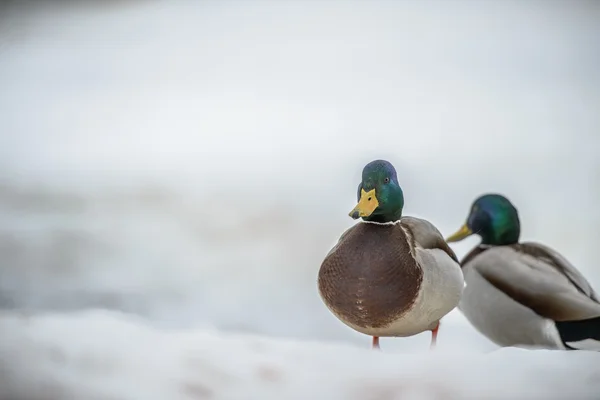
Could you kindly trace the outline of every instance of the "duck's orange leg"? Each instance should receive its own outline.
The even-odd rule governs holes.
[[[431,331],[432,333],[431,341],[430,346],[430,350],[431,350],[435,349],[437,341],[437,337],[439,328],[440,327],[440,323],[439,321],[435,328]]]
[[[375,336],[373,336],[372,345],[372,349],[375,350],[380,350],[379,341],[379,337]]]

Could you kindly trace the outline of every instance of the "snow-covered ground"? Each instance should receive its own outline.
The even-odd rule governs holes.
[[[114,398],[150,398],[132,377],[142,376],[174,399],[189,379],[186,370],[164,370],[186,358],[186,348],[216,350],[200,360],[211,365],[214,356],[238,360],[214,366],[246,383],[224,387],[258,397],[263,389],[290,399],[299,387],[344,399],[349,382],[368,387],[380,376],[384,385],[415,373],[430,380],[429,368],[448,371],[442,386],[468,393],[498,387],[486,394],[510,397],[509,393],[588,393],[598,376],[589,361],[598,355],[496,349],[455,311],[444,319],[439,340],[439,363],[428,354],[429,335],[381,340],[385,355],[369,353],[369,339],[346,328],[328,313],[316,293],[316,274],[323,256],[352,221],[348,217],[363,164],[377,157],[394,162],[405,192],[406,214],[427,217],[446,235],[461,226],[473,198],[486,191],[502,192],[520,209],[524,240],[538,240],[558,249],[600,289],[597,251],[600,219],[600,158],[600,56],[598,51],[600,7],[594,2],[272,2],[120,1],[102,2],[1,2],[0,7],[0,307],[0,368],[10,367],[21,378],[106,390]],[[261,362],[280,361],[291,386],[247,386]],[[94,379],[69,359],[78,352],[111,360]],[[275,357],[253,353],[244,339],[223,337],[242,333],[262,336]],[[477,240],[473,238],[454,247],[461,257]],[[539,376],[551,378],[558,388],[539,385]],[[88,309],[105,309],[106,314],[77,314]],[[340,374],[328,379],[333,366],[340,365]],[[23,364],[28,356],[41,359],[37,364]],[[30,317],[24,326],[18,321],[22,312]],[[128,312],[134,321],[117,316]],[[46,352],[44,342],[58,351]]]
[[[137,319],[111,312],[85,312],[68,315],[49,315],[44,317],[2,316],[0,324],[4,339],[0,342],[0,356],[14,361],[4,365],[0,377],[0,398],[15,400],[80,399],[167,399],[171,400],[228,399],[375,399],[380,400],[479,399],[596,399],[600,390],[600,366],[597,353],[515,349],[502,349],[489,354],[449,353],[401,356],[329,342],[284,340],[251,335],[223,334],[213,330],[197,330],[170,332],[152,329]]]

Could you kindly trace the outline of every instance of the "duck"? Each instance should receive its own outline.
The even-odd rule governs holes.
[[[427,220],[403,215],[404,197],[394,166],[387,160],[375,160],[364,166],[357,194],[358,204],[350,211],[349,216],[358,222],[342,233],[337,242],[323,260],[318,273],[318,290],[323,303],[339,321],[358,332],[372,337],[372,349],[380,349],[379,337],[408,337],[427,331],[432,332],[430,348],[435,348],[441,319],[458,305],[462,292],[464,282],[458,258],[435,226]]]
[[[461,263],[466,285],[458,308],[478,331],[500,347],[522,347],[532,349],[577,350],[600,351],[600,303],[598,295],[583,275],[562,255],[552,248],[537,242],[520,242],[521,225],[518,211],[509,199],[500,194],[491,193],[480,196],[473,201],[466,221],[460,229],[445,240],[449,243],[458,242],[474,234],[481,238],[480,243],[464,256]]]

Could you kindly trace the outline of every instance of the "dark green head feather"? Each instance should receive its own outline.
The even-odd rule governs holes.
[[[359,184],[357,196],[359,203],[355,209],[350,212],[350,216],[355,219],[362,218],[366,221],[381,222],[390,222],[399,220],[402,215],[402,211],[404,204],[403,192],[398,182],[396,171],[392,164],[384,160],[376,160],[367,164],[364,168],[362,174],[362,182]]]
[[[487,194],[481,196],[474,201],[466,224],[473,234],[478,234],[482,239],[482,244],[495,245],[507,245],[517,243],[520,235],[520,222],[517,209],[514,206],[506,197],[498,194]]]

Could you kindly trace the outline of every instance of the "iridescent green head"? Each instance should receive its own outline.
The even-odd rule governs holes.
[[[520,234],[520,223],[517,210],[511,202],[503,196],[498,194],[487,194],[476,199],[472,206],[466,222],[460,230],[446,239],[447,242],[457,242],[473,234],[479,235],[482,239],[481,243],[488,245],[510,245],[518,242]]]
[[[403,192],[398,182],[396,171],[392,164],[384,160],[376,160],[367,164],[364,168],[362,174],[362,181],[359,185],[357,194],[358,204],[349,214],[353,219],[361,218],[366,221],[379,222],[391,222],[399,220],[402,215],[402,211],[404,204]]]

